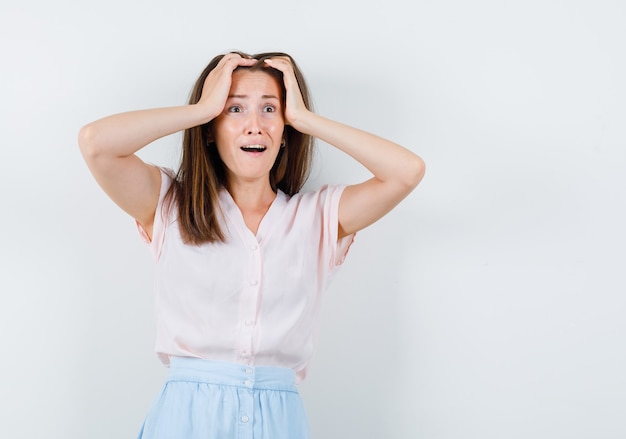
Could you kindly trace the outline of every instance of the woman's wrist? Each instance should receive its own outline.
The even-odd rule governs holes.
[[[291,118],[285,123],[291,126],[298,131],[304,134],[315,136],[315,119],[320,117],[313,112],[309,110],[305,110],[300,113],[294,117]]]

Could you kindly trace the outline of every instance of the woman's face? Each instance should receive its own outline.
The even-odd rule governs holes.
[[[236,181],[251,182],[263,179],[269,183],[269,174],[278,154],[283,136],[284,126],[281,89],[276,79],[262,71],[252,71],[244,69],[233,72],[231,88],[222,114],[216,118],[213,127],[214,138],[219,154],[227,169],[227,177],[230,185]]]

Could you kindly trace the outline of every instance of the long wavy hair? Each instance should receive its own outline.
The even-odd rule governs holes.
[[[175,179],[166,196],[167,201],[175,200],[178,212],[178,218],[181,235],[185,243],[199,245],[204,243],[221,242],[225,241],[225,234],[221,228],[219,219],[221,214],[218,199],[219,190],[227,184],[227,172],[212,139],[214,120],[205,124],[190,128],[184,131],[181,163]],[[300,191],[307,179],[312,165],[313,147],[313,138],[296,130],[289,125],[285,125],[284,133],[285,147],[281,148],[269,176],[271,188],[275,191],[280,190],[290,196]],[[274,57],[285,56],[291,59],[298,84],[306,107],[312,111],[312,106],[308,88],[302,73],[291,56],[278,52],[270,52],[250,55],[242,52],[233,52],[243,57],[257,59],[257,63],[250,67],[238,67],[237,70],[246,69],[265,72],[276,79],[281,89],[281,97],[284,110],[286,95],[282,72],[266,65],[263,60]],[[205,68],[197,80],[190,95],[188,104],[196,104],[200,99],[206,78],[224,56],[223,54],[213,58]]]

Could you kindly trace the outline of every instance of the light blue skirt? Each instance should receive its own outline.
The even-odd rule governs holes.
[[[191,358],[172,357],[169,374],[162,391],[150,410],[138,437],[142,439],[310,439],[310,433],[308,421],[302,401],[295,385],[295,373],[292,369],[272,367],[251,366]]]

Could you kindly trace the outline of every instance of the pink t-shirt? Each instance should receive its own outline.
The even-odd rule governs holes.
[[[194,357],[253,365],[286,367],[295,370],[298,382],[305,378],[307,365],[313,353],[322,296],[337,269],[343,262],[354,239],[354,234],[338,240],[338,204],[345,186],[325,186],[314,192],[300,193],[290,197],[280,191],[261,222],[256,236],[246,227],[242,214],[227,190],[221,189],[219,199],[224,216],[221,223],[227,242],[206,244],[198,246],[184,244],[180,235],[176,208],[167,208],[163,198],[172,181],[172,171],[162,169],[162,187],[151,239],[139,225],[140,233],[149,244],[156,261],[156,352],[167,366],[170,356]]]

